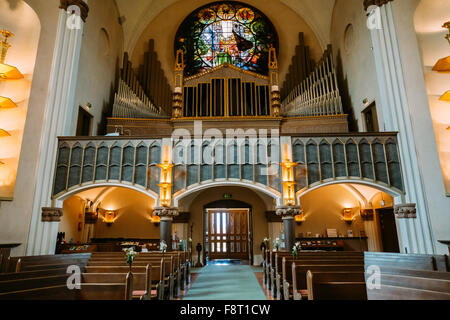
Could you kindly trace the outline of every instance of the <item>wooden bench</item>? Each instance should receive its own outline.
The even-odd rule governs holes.
[[[170,259],[158,260],[152,264],[155,266],[159,263],[159,267],[152,267],[152,279],[157,279],[156,282],[152,280],[152,290],[157,290],[157,296],[159,300],[168,299],[173,299],[174,285],[173,277],[169,274],[172,270],[172,262]],[[85,273],[104,274],[125,273],[129,271],[129,266],[122,265],[96,266],[87,266],[85,269]],[[137,266],[133,263],[132,272],[135,273],[144,273],[146,267],[142,266]]]
[[[385,267],[381,269],[380,280],[380,288],[371,288],[367,285],[367,295],[369,300],[450,300],[450,273],[446,272],[419,270],[413,270]],[[366,281],[372,282],[369,278],[371,275],[366,272]]]
[[[292,285],[292,264],[296,262],[296,265],[359,265],[364,267],[364,259],[355,258],[349,259],[351,258],[340,259],[332,257],[329,259],[308,259],[307,257],[304,259],[294,259],[291,257],[284,257],[282,263],[282,281],[280,284],[280,287],[282,282],[282,285],[283,299],[287,300],[291,300],[293,298]]]
[[[76,265],[82,266],[86,265],[92,254],[68,254],[60,255],[38,256],[14,257],[9,257],[7,265],[7,272],[14,272],[29,271],[45,269],[60,268],[63,266]]]
[[[450,271],[449,268],[449,261],[447,255],[432,255],[410,254],[385,253],[365,252],[365,263],[366,267],[370,265],[375,265],[379,266],[392,267],[415,270],[441,271],[446,272]]]
[[[133,282],[133,275],[127,274],[125,283],[82,283],[79,289],[68,290],[67,284],[52,286],[35,288],[27,290],[22,290],[4,293],[0,293],[0,300],[132,300]]]
[[[307,280],[308,300],[367,300],[366,285],[365,283],[364,272],[325,272],[307,271]]]
[[[271,278],[273,281],[271,287],[272,288],[271,292],[272,296],[276,299],[284,299],[283,293],[282,260],[285,256],[288,259],[293,259],[293,257],[290,253],[284,252],[280,252],[275,254],[274,261],[275,259],[275,266],[272,270]],[[362,252],[301,252],[298,259],[318,260],[325,259],[363,259],[364,256]]]
[[[293,300],[302,300],[308,297],[307,279],[307,275],[308,271],[315,272],[359,272],[364,273],[364,265],[298,265],[294,262],[292,265],[292,284]]]
[[[133,291],[132,293],[133,299],[146,300],[155,300],[158,296],[157,292],[158,288],[153,289],[153,283],[155,280],[159,281],[159,275],[160,269],[159,267],[154,270],[150,264],[145,267],[145,272],[141,273],[133,272]],[[94,283],[121,283],[125,281],[128,273],[84,273],[81,280],[83,284]],[[155,279],[152,277],[153,273],[155,273]],[[144,271],[143,269],[138,271]]]

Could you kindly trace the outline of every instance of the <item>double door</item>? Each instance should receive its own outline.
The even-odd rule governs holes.
[[[207,233],[209,260],[220,259],[238,259],[245,260],[249,259],[249,211],[241,209],[215,209],[213,210],[208,210],[208,226]]]

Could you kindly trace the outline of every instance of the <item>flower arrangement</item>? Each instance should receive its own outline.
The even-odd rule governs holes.
[[[188,241],[190,243],[194,242],[193,241],[192,238],[189,238]]]
[[[163,239],[160,243],[160,249],[163,253],[167,252],[167,245],[165,241]]]
[[[265,237],[263,241],[267,249],[269,249],[269,246],[270,238]]]
[[[280,238],[276,238],[273,243],[273,245],[276,251],[279,251],[281,243]]]
[[[138,253],[134,251],[134,247],[130,247],[130,248],[124,250],[126,254],[126,261],[127,263],[130,267],[130,271],[131,273],[132,265],[133,263],[135,258],[138,254]]]
[[[296,242],[298,243],[295,243],[294,248],[293,246],[292,254],[294,258],[298,258],[299,253],[301,249],[301,245],[300,242]]]

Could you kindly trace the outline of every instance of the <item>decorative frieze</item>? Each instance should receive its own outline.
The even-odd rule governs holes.
[[[405,218],[414,219],[417,217],[416,212],[416,204],[402,204],[400,205],[396,205],[394,208],[394,212],[398,219],[399,218]]]
[[[43,207],[42,210],[42,222],[60,222],[63,215],[63,209],[61,208],[47,208]]]
[[[276,215],[282,217],[282,219],[294,219],[295,216],[300,214],[301,212],[301,207],[299,206],[280,206],[276,208]]]
[[[176,207],[156,207],[154,210],[153,214],[161,218],[161,220],[171,220],[175,217],[179,215],[179,209]]]
[[[83,21],[86,22],[87,16],[88,18],[89,9],[88,5],[82,0],[60,0],[60,4],[59,8],[67,11],[70,6],[75,6],[79,7],[80,11],[80,15]]]

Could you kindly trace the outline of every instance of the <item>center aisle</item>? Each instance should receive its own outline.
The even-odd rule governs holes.
[[[247,265],[208,265],[205,269],[201,271],[192,286],[187,293],[183,300],[266,300],[266,297],[256,277],[253,269]]]

